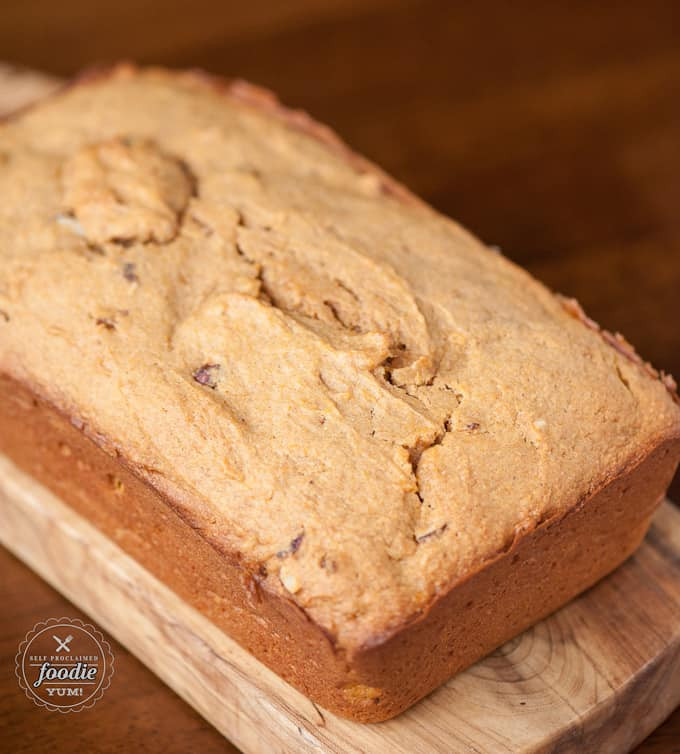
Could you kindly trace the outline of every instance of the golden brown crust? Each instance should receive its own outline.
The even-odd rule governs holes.
[[[440,568],[436,560],[426,564],[437,578],[435,590],[424,597],[414,596],[412,583],[404,590],[411,601],[405,610],[377,602],[382,598],[378,589],[374,601],[380,618],[391,607],[395,617],[377,630],[367,621],[362,635],[357,632],[344,643],[337,640],[337,622],[334,630],[321,619],[315,619],[282,590],[275,591],[259,571],[260,564],[247,546],[238,551],[219,538],[221,532],[231,533],[225,523],[215,531],[206,526],[206,505],[200,495],[174,494],[173,489],[163,485],[163,473],[128,456],[130,448],[124,444],[117,447],[78,418],[80,407],[65,400],[61,404],[62,414],[54,408],[59,396],[50,392],[50,402],[38,397],[37,378],[27,380],[24,387],[7,375],[1,382],[0,395],[4,450],[23,467],[53,489],[178,592],[208,615],[263,661],[319,703],[340,714],[360,720],[375,721],[397,714],[451,675],[561,604],[617,565],[637,544],[645,531],[651,511],[663,492],[678,454],[678,438],[669,430],[653,436],[648,427],[644,442],[635,433],[634,422],[625,428],[629,439],[625,442],[618,436],[622,448],[614,462],[598,459],[602,469],[619,469],[605,478],[598,476],[594,489],[578,503],[576,499],[586,484],[564,485],[567,507],[560,507],[556,513],[544,506],[537,515],[534,510],[510,510],[517,528],[512,537],[512,526],[505,528],[499,544],[476,553],[472,565],[450,577],[452,569]],[[475,450],[468,460],[471,465],[495,464],[484,455],[484,448],[496,451],[495,447],[485,444],[490,432],[476,432],[480,427],[477,415],[460,416],[458,434],[447,446],[447,434],[451,436],[451,415],[443,424],[440,432],[428,425],[410,446],[401,445],[398,452],[409,457],[404,465],[413,478],[408,482],[417,488],[419,482],[425,500],[438,502],[451,515],[457,512],[443,497],[456,498],[450,485],[456,465],[441,460],[442,453],[460,448],[464,453],[476,442]],[[422,210],[422,205],[405,190],[371,165],[355,155],[327,129],[316,124],[306,116],[285,110],[272,95],[239,82],[224,83],[202,73],[177,74],[176,79],[193,89],[221,90],[235,101],[273,117],[295,130],[302,131],[328,147],[361,174],[376,176],[371,185],[404,201],[404,211],[411,205]],[[69,160],[76,159],[75,190],[67,192],[73,201],[67,203],[91,241],[105,243],[116,240],[118,225],[112,232],[110,219],[99,211],[108,206],[100,201],[93,218],[88,215],[87,191],[82,191],[83,171],[87,180],[107,162],[98,153],[111,148],[111,141],[98,142],[96,159],[92,158],[90,143],[78,144],[74,155],[68,152],[66,165],[74,166]],[[639,396],[645,401],[647,375],[653,376],[619,339],[602,337],[633,365],[647,371],[642,382],[638,373],[625,372],[631,365],[617,363],[600,352],[606,350],[595,336],[589,336],[600,350],[592,353],[591,344],[576,337],[577,345],[607,362],[600,374],[614,379],[607,389],[602,389],[603,396],[618,389],[622,400],[604,404],[600,414],[612,413],[616,421],[627,412],[620,410]],[[284,306],[279,314],[261,300],[245,296],[230,291],[226,306],[245,307],[237,311],[249,322],[257,317],[266,318],[269,326],[274,327],[285,321],[287,330],[294,330],[300,340],[308,337],[312,349],[322,349],[322,357],[336,352],[313,330],[294,329],[300,324]],[[391,401],[382,415],[389,415],[396,404],[401,408],[418,400],[429,400],[427,389],[432,386],[434,376],[411,369],[411,382],[382,384],[377,400]],[[175,220],[184,215],[187,191],[176,201],[166,186],[146,183],[147,194],[158,194],[155,209],[171,224],[162,230],[162,239],[172,238],[176,230]],[[546,291],[527,279],[514,277],[517,286],[532,286],[533,303],[539,302],[547,309],[536,307],[530,320],[519,323],[526,326],[542,316],[552,317],[564,328],[582,329],[561,311]],[[132,153],[129,141],[116,142],[116,149],[124,152],[122,159],[139,167],[142,179],[149,178],[143,164],[145,160],[162,167],[161,173],[177,174],[177,166],[165,165],[166,152],[154,146]],[[526,446],[548,455],[561,451],[566,442],[546,442],[542,435],[547,423],[539,412],[526,418]],[[158,212],[150,219],[136,204],[132,196],[129,216],[134,222],[127,241],[148,240],[158,233]],[[352,353],[351,359],[371,361],[367,353],[373,354],[373,369],[388,355],[381,353],[388,336],[381,332],[371,334],[372,339],[341,353]],[[433,520],[426,527],[407,532],[406,543],[412,552],[434,532],[443,532],[448,524]],[[134,67],[121,66],[81,77],[79,86],[104,80],[113,74],[136,77]],[[657,384],[653,405],[660,406],[668,417],[664,427],[669,426],[674,415],[665,404],[670,402]],[[470,411],[482,411],[497,399],[493,386]],[[499,262],[494,270],[501,284],[503,275],[518,276],[508,263]],[[96,321],[96,326],[113,332],[116,328],[113,320],[102,314]],[[420,495],[421,505],[417,504],[413,490],[408,489],[411,505],[419,517],[426,508]],[[487,361],[484,371],[467,386],[480,390],[479,383],[492,371]],[[193,380],[208,389],[215,387],[210,380],[193,371]],[[434,370],[435,358],[421,357],[420,371]],[[193,393],[188,404],[203,408],[205,394]],[[421,356],[429,344],[417,332],[412,339],[424,346],[415,356]],[[281,577],[281,581],[291,594],[296,593],[296,583]],[[512,471],[512,460],[505,458],[500,474]],[[198,226],[205,218],[206,207],[197,206]],[[449,385],[442,385],[447,401],[455,403]],[[123,320],[119,327],[124,332],[128,309],[117,310]],[[365,369],[352,372],[354,381],[366,378]],[[546,342],[562,336],[558,328],[548,333]],[[515,432],[519,418],[513,418],[504,426]],[[477,531],[476,539],[486,542],[486,531],[481,527]],[[471,257],[484,250],[468,240],[464,242],[473,247]],[[399,394],[399,404],[394,397],[401,388],[411,388],[412,394]],[[240,231],[247,242],[249,229],[242,222]],[[410,325],[419,317],[417,305],[411,313]],[[487,502],[483,490],[475,493],[477,501]],[[547,493],[537,504],[548,505],[552,499]],[[101,259],[92,257],[88,276]],[[0,366],[11,373],[13,365],[10,360]],[[491,476],[491,483],[505,483],[505,478]],[[535,384],[527,378],[525,393],[530,392]],[[518,331],[523,338],[532,335],[526,327]],[[400,289],[403,299],[411,289],[406,284]],[[578,426],[572,419],[566,428],[578,431]],[[488,526],[489,519],[482,510],[481,523]],[[98,418],[96,406],[89,412],[95,422]],[[351,611],[352,599],[346,601],[342,608]],[[507,513],[508,506],[500,505],[497,513]],[[538,359],[531,364],[540,371],[542,362]],[[432,225],[444,222],[432,214]],[[584,383],[586,389],[595,382],[592,377]],[[596,551],[588,551],[593,540],[597,542]],[[577,375],[571,374],[572,383],[579,386]],[[52,377],[50,385],[56,390],[58,381]],[[448,463],[451,474],[440,473]],[[554,470],[549,476],[553,483],[558,475]],[[374,387],[373,382],[365,382],[366,390]],[[447,537],[453,533],[454,526],[448,526]],[[624,468],[619,468],[621,459],[628,461]],[[206,363],[198,371],[209,369],[211,364]],[[517,363],[518,371],[525,369],[521,361]],[[230,391],[225,391],[221,398],[227,400]],[[456,237],[448,239],[455,249]],[[546,392],[544,382],[537,392]],[[423,217],[413,216],[416,225]],[[412,570],[419,576],[417,562]],[[14,347],[20,354],[21,341]],[[618,378],[614,375],[614,366],[619,369]],[[310,547],[309,533],[304,547]],[[399,589],[389,593],[400,597]],[[478,333],[470,326],[472,338]],[[382,283],[394,280],[383,276]],[[182,373],[190,374],[182,363]],[[551,307],[559,310],[562,321]],[[190,334],[192,348],[196,339]],[[223,347],[216,340],[215,349]],[[518,336],[518,347],[524,344]],[[381,512],[378,505],[372,513]],[[273,559],[277,566],[278,552]],[[221,459],[225,453],[215,453]],[[457,315],[466,314],[462,308]]]
[[[294,603],[266,590],[255,572],[235,554],[219,550],[206,540],[176,504],[145,481],[117,453],[108,453],[64,415],[30,390],[6,375],[0,375],[0,450],[88,519],[181,596],[212,619],[247,649],[294,685],[313,698],[325,698],[323,683],[328,682],[331,688],[338,687],[348,675],[343,655],[335,651],[330,640]],[[318,681],[306,675],[309,665],[318,667]]]
[[[654,379],[658,379],[666,388],[676,404],[680,404],[680,397],[677,392],[678,386],[672,375],[656,370],[651,363],[642,359],[637,353],[633,345],[629,343],[620,332],[612,333],[603,328],[595,321],[586,314],[577,299],[558,295],[566,311],[572,316],[582,322],[585,326],[599,334],[605,342],[622,355],[645,370],[648,375]]]
[[[201,69],[194,69],[185,74],[217,91],[281,120],[290,126],[312,136],[339,154],[361,173],[368,173],[377,177],[384,192],[406,203],[427,206],[406,187],[387,174],[378,166],[352,150],[331,128],[317,121],[303,110],[295,110],[284,106],[274,92],[240,79],[226,79],[207,72]]]
[[[278,119],[290,126],[313,137],[346,159],[358,172],[374,175],[379,181],[383,191],[406,203],[426,207],[425,203],[402,184],[383,171],[380,167],[352,150],[331,128],[317,121],[304,111],[292,109],[283,105],[275,93],[265,88],[240,79],[233,79],[213,74],[198,68],[185,70],[181,75],[197,85],[206,87]],[[0,122],[17,117],[48,99],[59,97],[70,89],[96,83],[124,72],[134,75],[140,70],[132,61],[120,61],[115,63],[91,66],[56,88],[46,97],[0,117]]]
[[[680,438],[664,441],[628,467],[613,476],[609,483],[565,514],[551,519],[517,537],[510,547],[469,577],[451,587],[421,613],[389,636],[381,636],[350,658],[294,603],[265,589],[256,575],[236,555],[217,550],[186,520],[180,508],[136,474],[123,458],[106,453],[54,407],[8,376],[0,374],[0,451],[70,504],[187,601],[211,619],[250,652],[318,704],[335,713],[361,722],[377,722],[398,714],[455,674],[578,594],[616,567],[637,547],[675,469]]]
[[[233,79],[216,75],[199,68],[183,71],[182,77],[266,113],[315,138],[341,155],[360,172],[373,174],[377,177],[384,191],[407,203],[427,207],[422,200],[376,165],[354,151],[329,127],[312,118],[306,111],[286,107],[272,91],[241,79]],[[577,299],[557,294],[567,312],[597,333],[615,350],[644,369],[650,376],[662,382],[676,403],[680,403],[677,383],[671,374],[656,370],[648,361],[643,360],[621,333],[612,333],[604,329],[585,313]],[[1,117],[0,122],[17,116],[47,99],[57,97],[72,88],[102,81],[122,72],[135,76],[140,70],[133,61],[119,61],[111,64],[101,64],[87,68],[42,99]]]

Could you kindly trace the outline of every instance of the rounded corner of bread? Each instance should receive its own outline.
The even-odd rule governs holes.
[[[680,437],[673,435],[661,439],[635,456],[603,485],[568,510],[542,522],[466,577],[446,590],[420,615],[404,622],[403,626],[366,643],[354,656],[355,669],[369,686],[382,689],[379,706],[385,706],[386,719],[406,709],[450,678],[482,658],[504,643],[550,614],[606,576],[632,555],[645,537],[655,511],[662,501],[680,457]],[[376,720],[382,712],[374,710]]]

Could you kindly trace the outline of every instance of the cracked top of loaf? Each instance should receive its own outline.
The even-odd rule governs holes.
[[[668,390],[621,340],[600,333],[575,304],[558,298],[520,269],[423,204],[342,146],[328,132],[243,84],[217,87],[203,76],[125,67],[70,88],[0,127],[0,369],[30,385],[66,412],[99,443],[118,453],[169,497],[211,542],[240,558],[267,586],[294,600],[345,649],[357,648],[388,634],[527,530],[577,504],[667,436],[680,433],[680,412]]]

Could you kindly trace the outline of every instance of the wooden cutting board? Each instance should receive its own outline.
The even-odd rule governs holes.
[[[134,653],[205,718],[245,752],[448,752],[518,753],[523,752],[624,752],[644,738],[680,703],[680,512],[667,502],[662,506],[643,546],[617,572],[555,614],[454,679],[398,718],[378,725],[362,725],[343,720],[321,710],[273,674],[136,563],[80,516],[0,456],[0,541]],[[57,86],[57,80],[0,66],[0,112],[16,108]]]

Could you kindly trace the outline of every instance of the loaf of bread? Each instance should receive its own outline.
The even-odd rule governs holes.
[[[65,500],[258,658],[321,706],[359,721],[379,721],[399,713],[457,672],[554,610],[620,564],[639,544],[680,456],[680,413],[672,380],[643,363],[623,338],[602,331],[573,300],[557,297],[523,271],[420,201],[305,115],[286,110],[269,94],[241,82],[125,65],[84,79],[1,124],[0,143],[0,450]]]

